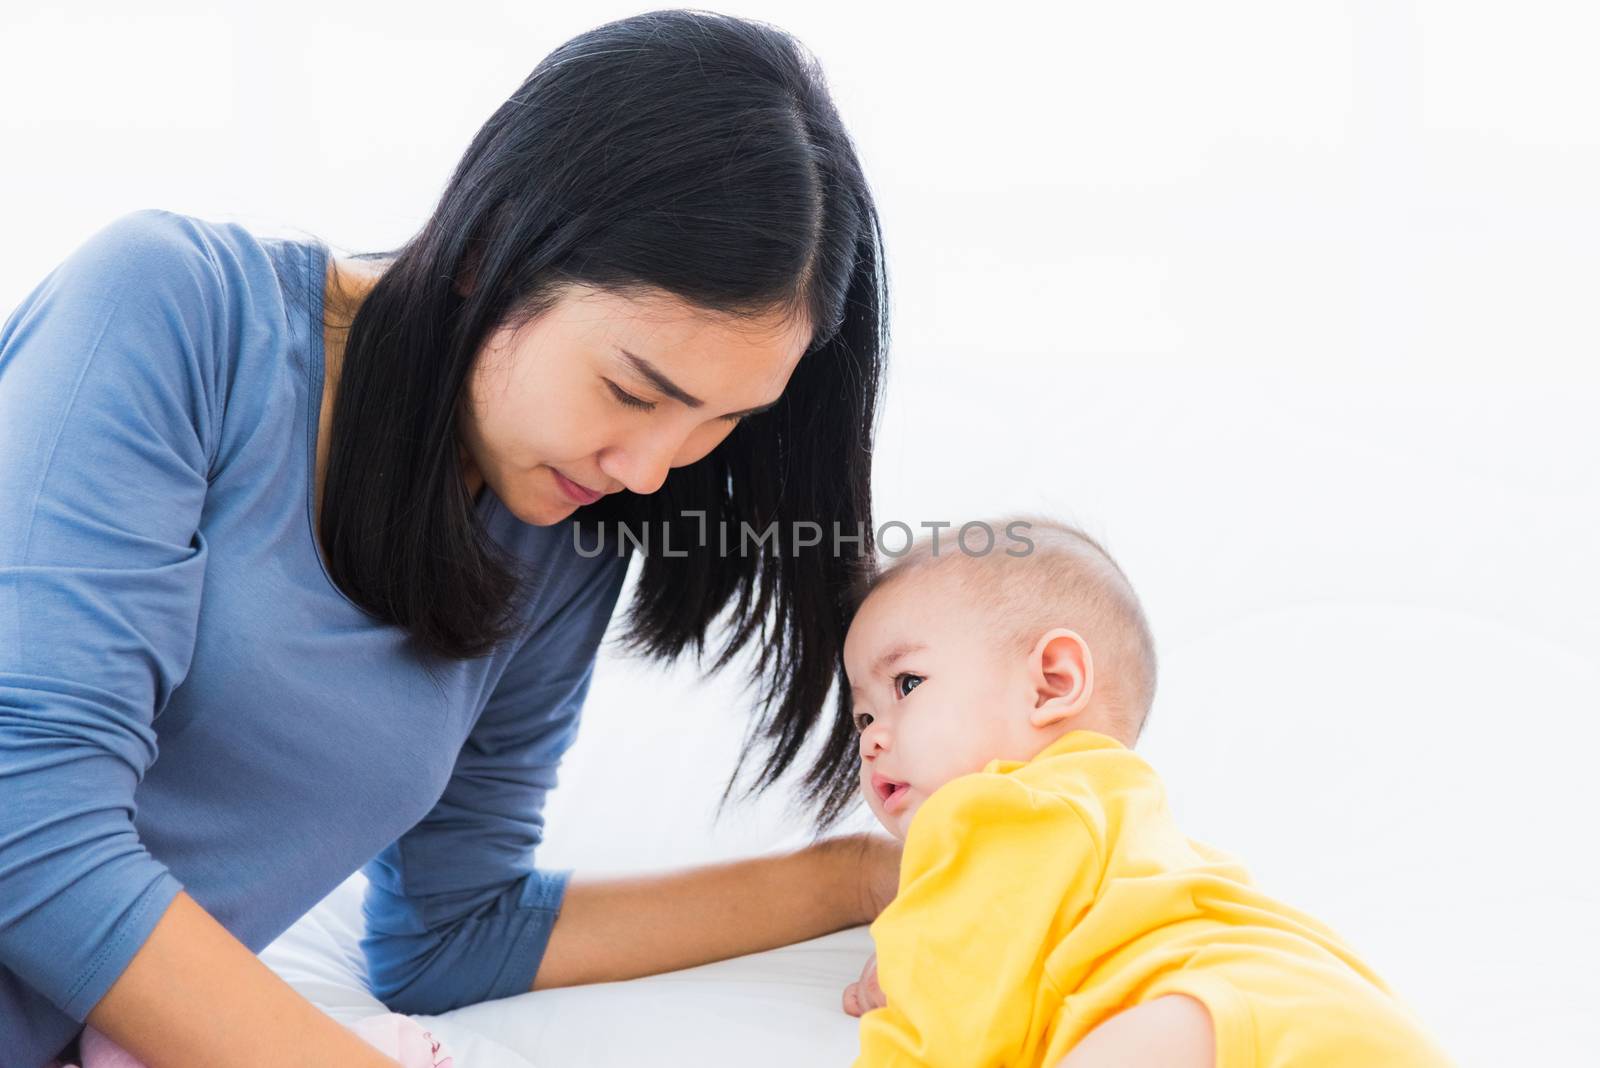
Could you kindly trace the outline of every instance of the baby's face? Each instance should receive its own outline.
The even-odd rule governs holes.
[[[993,759],[1028,760],[1042,747],[1041,735],[1028,718],[1033,703],[1025,653],[1002,657],[970,607],[964,607],[956,582],[934,570],[894,578],[873,592],[855,615],[843,650],[860,744],[862,789],[872,811],[890,832],[903,840],[918,807],[938,787],[958,776],[979,771]],[[889,795],[889,783],[901,784]]]

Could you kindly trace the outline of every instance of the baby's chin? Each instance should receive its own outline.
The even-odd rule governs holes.
[[[906,836],[898,816],[886,814],[880,814],[878,819],[881,826],[895,838],[904,841]]]
[[[880,824],[891,834],[901,841],[905,840],[914,815],[923,802],[920,798],[913,798],[904,808],[892,813],[880,810],[878,814]]]

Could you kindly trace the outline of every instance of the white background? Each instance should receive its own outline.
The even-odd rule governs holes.
[[[955,521],[1034,508],[1077,521],[1105,541],[1142,591],[1162,656],[1160,694],[1142,749],[1164,774],[1188,832],[1242,855],[1266,887],[1333,924],[1403,993],[1464,1064],[1589,1063],[1600,1040],[1600,886],[1594,841],[1600,514],[1596,292],[1600,292],[1599,16],[1590,4],[1427,2],[983,5],[967,10],[808,1],[718,8],[783,25],[818,53],[873,184],[887,231],[895,341],[876,469],[878,520]],[[422,223],[472,133],[549,50],[577,32],[646,8],[608,4],[162,4],[70,3],[1,15],[0,305],[8,310],[77,243],[121,212],[152,206],[329,240],[343,254],[400,243]],[[549,815],[540,864],[598,872],[662,868],[789,847],[807,830],[779,793],[710,821],[749,716],[737,679],[703,680],[606,655]]]

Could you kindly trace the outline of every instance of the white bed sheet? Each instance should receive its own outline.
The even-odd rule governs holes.
[[[456,1056],[456,1068],[562,1068],[634,1065],[693,1068],[760,1064],[767,1068],[815,1068],[822,1065],[848,1065],[856,1054],[858,1020],[841,1011],[842,988],[857,977],[873,947],[865,925],[766,952],[631,981],[537,991],[468,1006],[436,1016],[415,1016]],[[343,1024],[388,1010],[369,992],[358,944],[365,877],[357,872],[259,955],[300,993]]]

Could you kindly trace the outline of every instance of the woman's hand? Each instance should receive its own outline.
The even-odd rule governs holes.
[[[868,831],[828,839],[825,845],[838,850],[849,870],[847,885],[852,888],[854,899],[852,903],[857,925],[871,924],[897,895],[903,845],[898,839]]]
[[[876,953],[868,959],[859,979],[846,987],[843,994],[843,1007],[845,1012],[854,1017],[858,1017],[874,1009],[885,1006],[887,1002],[877,980]]]
[[[872,922],[898,891],[899,841],[880,835],[859,833],[816,841],[771,855],[709,863],[666,873],[638,873],[616,876],[573,875],[532,986],[534,990],[638,978],[790,945]]]
[[[902,842],[891,837],[869,832],[844,836],[833,841],[849,851],[847,855],[853,858],[860,924],[871,924],[897,895],[903,848]],[[859,980],[848,985],[843,992],[843,1009],[849,1016],[858,1017],[887,1003],[877,979],[876,953],[867,959]]]

